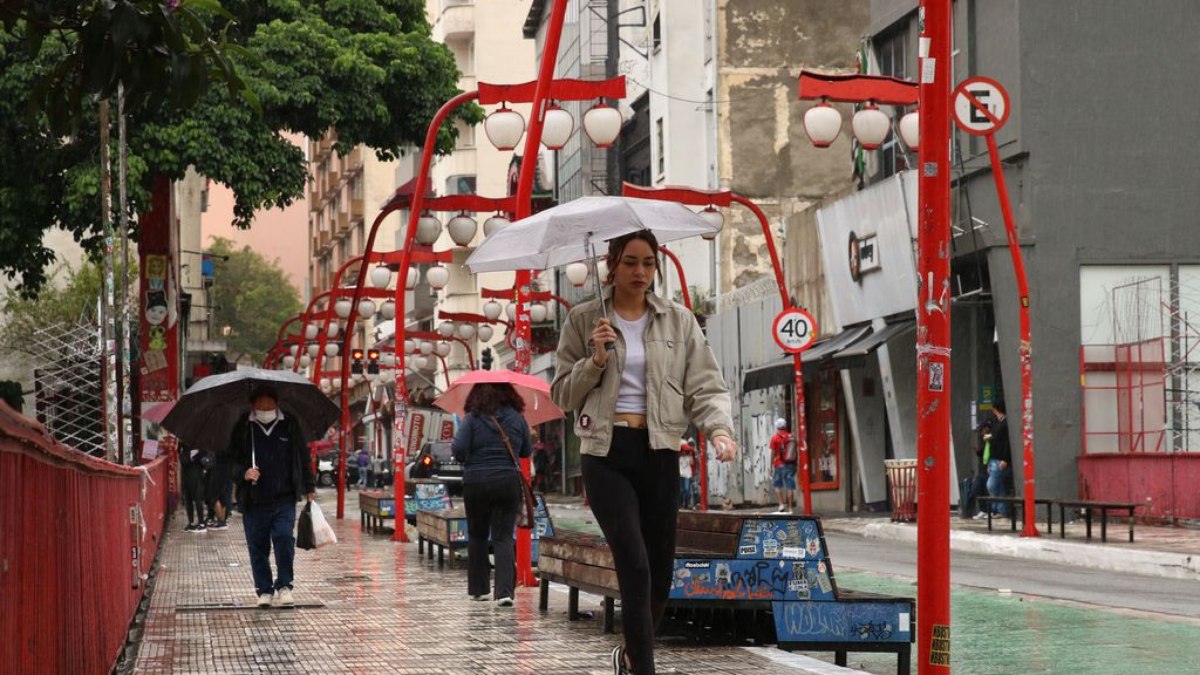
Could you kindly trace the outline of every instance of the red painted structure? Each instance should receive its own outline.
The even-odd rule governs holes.
[[[116,465],[84,454],[54,441],[44,427],[0,403],[0,556],[5,565],[0,575],[0,661],[7,673],[108,673],[115,664],[144,591],[143,575],[149,572],[162,537],[167,504],[168,464],[175,461],[174,455],[162,456],[137,469]]]

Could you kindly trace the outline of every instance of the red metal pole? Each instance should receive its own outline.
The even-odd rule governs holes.
[[[676,270],[680,283],[683,303],[688,309],[692,309],[692,305],[690,295],[684,270],[680,260],[674,253],[664,246],[660,246],[659,251],[672,262]]]
[[[542,59],[535,87],[528,130],[526,136],[515,201],[516,221],[528,217],[532,212],[532,190],[537,165],[547,99],[553,77],[568,0],[554,0],[543,48]],[[516,273],[517,303],[515,317],[515,371],[528,374],[530,365],[531,330],[528,306],[530,300],[532,276],[530,270],[521,270]],[[517,550],[517,582],[523,586],[533,586],[538,583],[531,566],[531,534],[529,530],[518,527]],[[530,476],[530,463],[528,457],[520,461],[522,473],[527,481]]]
[[[952,11],[951,0],[921,0],[920,67],[920,123],[918,233],[919,303],[917,345],[917,432],[918,546],[917,622],[918,674],[950,673],[950,539],[949,535],[950,397],[950,308],[949,297],[950,229],[950,167],[949,163]]]
[[[699,484],[700,491],[699,506],[699,510],[707,511],[709,507],[708,499],[707,454],[706,439],[702,433],[697,436],[697,444],[698,466],[700,479]]]
[[[1018,289],[1020,334],[1019,352],[1021,367],[1022,397],[1022,430],[1024,469],[1025,522],[1021,533],[1022,537],[1040,537],[1035,518],[1029,516],[1035,512],[1035,464],[1033,441],[1032,373],[1031,360],[1031,329],[1029,311],[1029,293],[1027,276],[997,145],[994,134],[987,134],[986,138],[992,169],[1005,226],[1009,250],[1012,260]]]
[[[406,423],[408,400],[406,361],[403,345],[406,331],[406,283],[417,226],[422,210],[432,156],[435,151],[438,132],[449,113],[467,102],[478,99],[478,91],[462,92],[448,101],[437,111],[428,128],[422,152],[421,163],[414,186],[397,279],[395,303],[396,310],[394,342],[393,346],[396,363],[396,375],[394,407],[393,469],[396,524],[393,541],[408,542],[405,519],[404,500],[405,495]],[[361,289],[367,266],[363,265],[360,272],[356,293]],[[376,230],[373,226],[366,251],[370,252]]]

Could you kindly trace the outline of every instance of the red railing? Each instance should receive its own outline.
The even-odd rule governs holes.
[[[123,647],[131,621],[142,598],[145,580],[161,539],[166,511],[167,458],[160,458],[140,468],[123,467],[77,452],[53,440],[42,426],[0,403],[0,608],[0,671],[7,673],[36,673],[59,672],[106,674],[111,671]]]

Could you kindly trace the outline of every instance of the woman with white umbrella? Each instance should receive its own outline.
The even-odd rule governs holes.
[[[575,412],[575,433],[581,440],[583,482],[593,511],[612,552],[621,594],[624,644],[612,650],[613,674],[654,675],[653,637],[664,612],[672,580],[677,512],[680,506],[678,444],[689,423],[693,423],[717,446],[717,460],[729,461],[738,449],[732,435],[731,402],[716,360],[692,312],[652,293],[654,277],[661,274],[657,258],[658,242],[652,231],[644,230],[610,240],[607,258],[609,273],[601,298],[574,306],[560,335],[552,394],[558,406]],[[612,319],[606,318],[603,302],[611,303]]]

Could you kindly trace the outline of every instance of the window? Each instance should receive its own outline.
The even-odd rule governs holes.
[[[661,14],[656,14],[652,26],[652,43],[653,49],[656,53],[661,47],[662,40],[661,25]]]
[[[822,368],[817,378],[806,388],[811,395],[806,397],[806,415],[810,474],[810,488],[816,490],[837,490],[840,486],[840,441],[838,403],[839,374],[836,368]]]
[[[455,175],[447,177],[445,195],[454,195],[475,194],[477,177],[474,175]]]
[[[879,67],[879,74],[908,80],[909,36],[909,22],[902,22],[897,26],[877,36],[874,45],[875,56]],[[909,168],[908,159],[894,129],[881,148],[875,152],[878,166],[871,182],[881,180]],[[909,111],[903,107],[895,107],[889,112],[896,121]]]
[[[655,139],[657,155],[657,159],[656,164],[658,177],[661,178],[665,176],[665,149],[664,126],[664,120],[660,117],[655,122]]]

